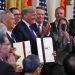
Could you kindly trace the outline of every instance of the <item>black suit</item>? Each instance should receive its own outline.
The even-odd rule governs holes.
[[[15,43],[17,41],[15,40],[15,41],[10,37],[8,33],[6,33],[8,38],[10,42],[11,43]],[[15,37],[13,38],[15,39]]]
[[[27,26],[23,21],[20,21],[17,26],[13,29],[13,32],[16,38],[16,40],[17,42],[26,41],[30,40],[31,46],[31,50],[33,54],[37,54],[37,48],[36,43],[36,39],[33,35],[29,28]]]
[[[15,71],[14,71],[13,67],[6,63],[0,60],[0,75],[16,75]]]
[[[51,29],[53,32],[57,32],[57,29],[56,24],[57,23],[53,22],[51,24]]]
[[[54,62],[50,62],[52,63],[45,63],[43,66],[41,73],[41,75],[65,75],[63,66],[60,65]]]
[[[10,43],[11,43],[12,48],[13,47],[13,43],[15,43],[16,42],[15,37],[13,34],[14,38],[13,40],[12,36],[11,38],[8,33],[6,33]]]
[[[69,32],[72,36],[75,35],[75,19],[70,19],[69,22]]]

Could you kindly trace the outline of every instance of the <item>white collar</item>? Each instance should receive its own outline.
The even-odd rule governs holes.
[[[7,32],[10,37],[11,37],[12,32],[8,31]]]
[[[36,23],[37,27],[39,24],[37,21]],[[43,23],[43,22],[39,25],[42,27]]]
[[[58,23],[55,19],[55,24],[58,25]]]
[[[3,61],[3,59],[4,58],[0,57],[0,60]]]
[[[55,23],[57,29],[58,26],[58,23],[55,19]]]

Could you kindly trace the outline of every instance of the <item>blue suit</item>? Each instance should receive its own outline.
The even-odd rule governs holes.
[[[37,54],[37,48],[36,41],[36,37],[34,37],[34,36],[30,30],[27,26],[23,21],[20,21],[17,26],[12,30],[14,31],[12,31],[16,38],[16,40],[17,42],[26,41],[30,40],[31,46],[31,50],[33,54]]]

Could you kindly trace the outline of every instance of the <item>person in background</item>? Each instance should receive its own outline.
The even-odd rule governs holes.
[[[58,23],[61,18],[65,17],[64,14],[64,9],[61,7],[57,7],[55,11],[55,16],[56,20],[55,21],[51,23],[52,30],[53,32],[57,32],[58,27]]]
[[[1,32],[0,33],[5,33],[7,36],[13,49],[13,43],[15,43],[16,42],[14,34],[12,33],[13,28],[16,27],[14,26],[15,25],[14,15],[10,11],[4,12],[2,13],[2,16],[0,18],[2,17],[2,20],[1,21],[2,24],[1,24],[3,28],[0,29]],[[22,71],[22,68],[20,66],[17,66],[15,67],[16,69],[15,69],[16,72],[19,72]],[[11,59],[11,61],[10,60],[8,60],[9,61],[9,63],[11,62],[12,63],[13,60],[12,60],[12,58],[10,58]],[[3,26],[4,25],[4,27]],[[4,28],[4,27],[6,27]],[[2,16],[3,16],[3,17]],[[8,18],[7,18],[8,17]],[[16,63],[15,63],[16,64]]]
[[[21,12],[18,8],[14,7],[10,8],[9,7],[9,12],[10,10],[11,14],[12,12],[15,17],[15,25],[19,24],[17,23],[20,22],[21,18]]]
[[[70,53],[65,57],[63,62],[64,70],[66,75],[75,75],[75,53],[72,52]]]
[[[15,43],[16,41],[15,36],[12,32],[13,28],[14,30],[15,24],[15,18],[13,14],[9,11],[6,11],[3,18],[3,22],[7,28],[7,33],[6,33],[11,44]]]
[[[0,33],[0,75],[16,75],[15,68],[14,70],[15,65],[14,65],[16,61],[14,54],[11,52],[11,44],[10,44],[8,39],[5,33]],[[7,61],[10,60],[12,59],[12,63]],[[10,64],[11,64],[11,65],[10,66]]]
[[[12,43],[16,42],[16,40],[14,34],[13,35],[12,31],[15,26],[15,22],[14,15],[9,11],[3,11],[1,12],[0,13],[0,22],[4,24],[7,29],[7,32],[6,33],[11,44],[14,44]]]
[[[53,35],[52,35],[54,42],[54,50],[56,50],[56,54],[57,54],[56,58],[56,62],[59,62],[57,63],[62,64],[62,62],[65,56],[71,51],[72,51],[72,44],[71,37],[68,32],[67,29],[68,31],[68,23],[66,19],[65,18],[61,18],[58,23],[58,28],[57,32],[53,32]]]
[[[23,61],[23,65],[25,74],[23,75],[40,75],[42,67],[42,64],[40,64],[40,60],[39,60],[38,56],[34,55],[28,55]]]
[[[69,33],[72,37],[75,33],[75,19],[69,19]]]
[[[75,33],[72,34],[73,39],[72,37],[73,41],[72,39],[73,42],[72,43],[72,52],[75,53]]]
[[[43,36],[43,37],[48,35],[48,34],[50,30],[50,26],[51,26],[49,22],[47,22],[44,20],[45,14],[45,9],[41,7],[36,7],[36,24],[31,26],[33,27],[33,28],[37,35],[37,37],[39,37]]]

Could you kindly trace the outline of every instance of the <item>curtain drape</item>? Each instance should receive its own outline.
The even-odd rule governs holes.
[[[6,0],[6,8],[8,9],[12,7],[16,7],[21,10],[22,10],[22,9],[24,5],[25,0]]]

